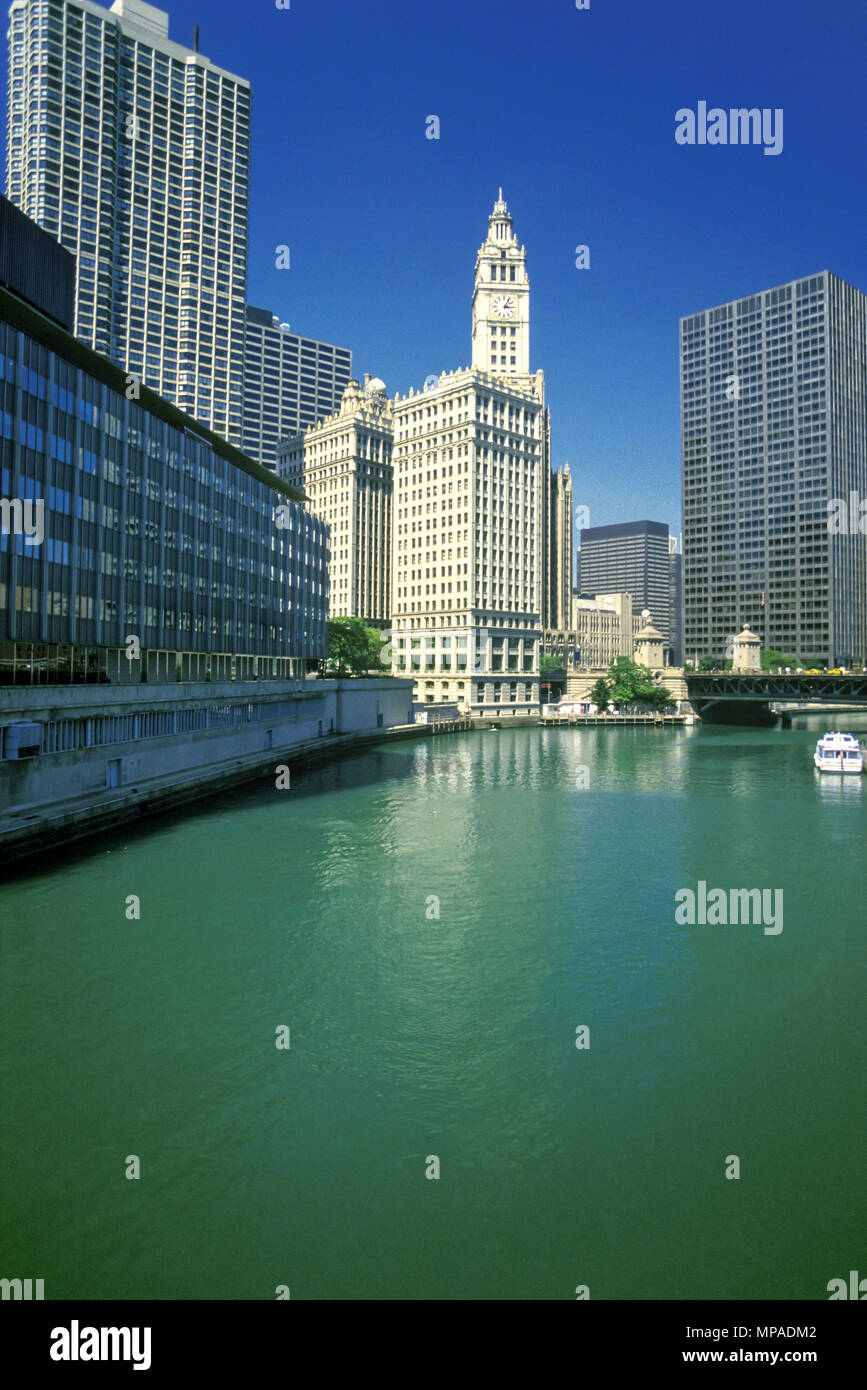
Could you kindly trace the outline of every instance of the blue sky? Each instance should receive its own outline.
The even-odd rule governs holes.
[[[826,268],[867,291],[865,132],[867,128],[867,6],[863,0],[734,0],[712,7],[693,1],[592,0],[589,11],[577,11],[573,0],[364,0],[291,0],[291,9],[218,0],[170,0],[170,37],[188,44],[198,23],[201,51],[253,83],[253,144],[249,297],[300,332],[352,347],[356,372],[372,371],[401,394],[435,372],[469,364],[473,264],[501,183],[527,254],[531,288],[531,366],[545,370],[555,464],[571,463],[576,502],[589,507],[591,525],[648,517],[680,527],[680,479],[677,329],[679,316]],[[767,157],[761,147],[678,146],[674,112],[702,101],[716,107],[784,108],[784,151]],[[276,245],[290,245],[291,269],[275,269]],[[578,244],[590,245],[590,270],[574,268]],[[440,116],[441,139],[425,139],[425,119]]]

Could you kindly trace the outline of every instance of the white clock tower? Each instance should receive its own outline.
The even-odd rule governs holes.
[[[472,366],[500,376],[527,377],[529,373],[529,284],[526,269],[526,254],[524,246],[519,246],[513,232],[513,220],[500,191],[489,221],[488,237],[477,254],[473,300]]]

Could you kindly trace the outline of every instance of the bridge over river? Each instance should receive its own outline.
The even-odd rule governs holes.
[[[699,673],[688,675],[686,681],[690,702],[697,714],[707,723],[758,725],[773,724],[777,716],[771,709],[771,704],[828,705],[862,706],[867,710],[867,673],[843,674],[822,673],[814,674],[753,672],[715,674]]]

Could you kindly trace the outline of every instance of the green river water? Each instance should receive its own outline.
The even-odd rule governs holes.
[[[2,884],[1,1275],[45,1279],[45,1298],[271,1299],[284,1284],[294,1299],[573,1299],[582,1284],[594,1299],[827,1299],[826,1283],[863,1263],[865,865],[867,861],[867,780],[816,775],[811,756],[818,728],[867,729],[867,719],[848,715],[782,731],[723,729],[519,729],[389,743],[293,775],[291,790],[251,789],[75,847],[11,875]],[[674,894],[698,886],[783,890],[783,930],[769,935],[762,925],[680,925]],[[128,1155],[140,1159],[139,1180],[126,1178]],[[126,918],[129,895],[140,898],[140,919]],[[289,1027],[290,1048],[275,1046],[279,1027]]]

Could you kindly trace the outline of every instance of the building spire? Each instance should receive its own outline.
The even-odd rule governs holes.
[[[503,191],[501,186],[499,189],[499,196],[494,205],[493,211],[489,218],[489,226],[492,227],[497,223],[506,223],[509,229],[507,235],[511,236],[511,231],[513,220],[508,208],[507,204],[503,197]],[[500,232],[497,237],[501,237],[504,233]]]

